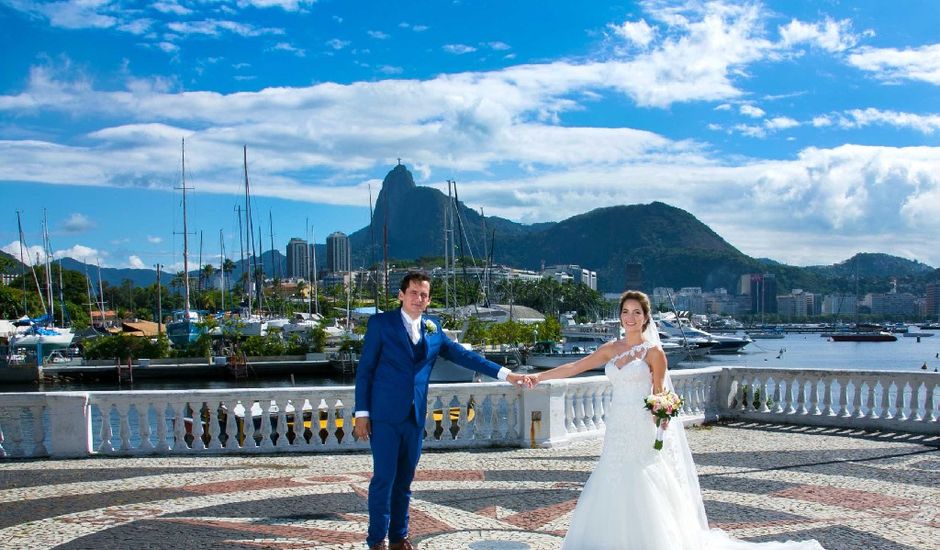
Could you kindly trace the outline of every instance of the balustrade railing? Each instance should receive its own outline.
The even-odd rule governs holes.
[[[0,394],[0,458],[42,457],[47,456],[232,454],[337,451],[368,448],[368,443],[354,438],[354,388],[350,386],[166,391],[10,393]],[[933,373],[871,371],[790,370],[730,367],[714,367],[672,371],[675,390],[685,399],[680,418],[686,425],[725,419],[759,420],[768,422],[940,434],[940,375]],[[602,436],[612,397],[611,385],[604,376],[548,381],[528,391],[501,383],[431,385],[424,443],[426,448],[461,448],[485,446],[552,446]]]
[[[765,369],[758,368],[729,368],[724,370],[720,407],[724,418],[742,419],[795,424],[875,430],[892,430],[915,433],[940,434],[940,376],[934,373],[883,371]]]

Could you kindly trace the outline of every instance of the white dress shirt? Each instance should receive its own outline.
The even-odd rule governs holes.
[[[422,317],[420,316],[416,319],[412,319],[403,309],[400,310],[403,323],[413,345],[417,345],[421,338],[421,329]],[[501,367],[497,375],[497,379],[504,381],[511,372],[507,367]],[[370,412],[361,410],[355,412],[355,417],[368,417]]]

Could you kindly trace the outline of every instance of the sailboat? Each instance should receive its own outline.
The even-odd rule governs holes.
[[[881,329],[880,325],[863,324],[859,322],[858,300],[859,290],[858,255],[855,256],[856,305],[856,317],[855,330],[853,331],[832,333],[828,335],[830,340],[834,342],[892,342],[897,341],[897,336]]]
[[[184,271],[184,309],[174,311],[172,321],[167,324],[167,336],[175,347],[185,347],[194,342],[204,333],[205,329],[202,325],[199,313],[191,309],[190,296],[188,258],[188,233],[186,199],[185,156],[185,138],[182,142],[182,182],[183,238],[184,246],[183,251]]]
[[[37,318],[30,318],[26,316],[14,322],[15,326],[20,327],[10,338],[10,350],[24,349],[28,353],[35,351],[36,355],[40,357],[48,355],[51,351],[67,348],[71,345],[74,335],[71,328],[63,327],[66,323],[64,305],[61,294],[61,279],[59,284],[60,288],[60,302],[63,308],[62,327],[55,326],[54,316],[55,312],[54,297],[52,286],[52,278],[51,247],[48,235],[48,225],[44,212],[43,221],[43,246],[45,258],[45,282],[47,299],[43,296],[35,270],[35,264],[33,264],[33,276],[45,313]],[[22,250],[22,246],[25,241],[19,216],[17,211],[19,235],[21,246],[21,262],[25,267],[25,260]],[[40,263],[38,253],[36,263]],[[59,268],[61,278],[61,262]]]

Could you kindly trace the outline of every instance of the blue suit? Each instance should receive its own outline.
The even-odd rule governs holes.
[[[408,529],[408,509],[411,493],[410,487],[421,452],[427,405],[427,397],[430,374],[438,355],[467,368],[496,378],[501,367],[447,338],[436,320],[423,316],[420,325],[422,336],[416,345],[412,344],[399,309],[374,315],[369,319],[365,339],[356,374],[355,411],[369,411],[372,433],[370,439],[374,469],[369,488],[368,504],[370,520],[367,542],[369,546],[382,542],[387,534],[392,543],[406,538]],[[434,330],[427,330],[428,321],[433,324]]]

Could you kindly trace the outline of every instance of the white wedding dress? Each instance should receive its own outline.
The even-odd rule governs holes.
[[[604,371],[613,386],[613,396],[605,418],[606,434],[600,459],[585,485],[573,514],[563,546],[564,550],[650,550],[660,548],[675,550],[817,550],[822,548],[816,541],[753,543],[734,539],[722,531],[708,528],[697,476],[683,429],[679,422],[672,423],[666,431],[662,451],[653,448],[656,430],[651,413],[644,407],[644,399],[651,391],[652,377],[644,356],[654,343],[645,342],[608,361]],[[666,387],[672,388],[667,376]]]

